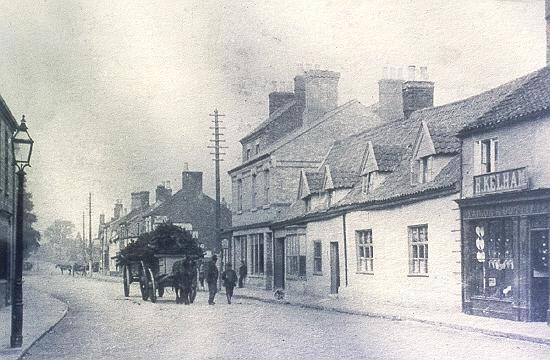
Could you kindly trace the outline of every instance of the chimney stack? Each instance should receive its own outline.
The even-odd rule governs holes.
[[[163,203],[168,200],[172,195],[172,190],[169,185],[168,181],[160,185],[157,186],[155,195],[156,195],[155,199],[156,203]]]
[[[416,67],[411,65],[409,68],[409,80],[403,84],[403,110],[405,118],[408,118],[412,112],[425,108],[433,107],[434,89],[434,82],[428,80],[427,66],[420,67],[420,79],[416,81]]]
[[[131,193],[131,211],[144,209],[148,207],[149,205],[149,192],[147,191],[142,191],[140,192],[135,192]]]
[[[193,194],[197,195],[202,193],[202,178],[203,172],[197,172],[185,170],[182,173],[182,191],[187,194],[191,195]]]
[[[117,200],[117,202],[115,204],[113,215],[113,220],[115,220],[119,219],[122,215],[123,209],[123,205],[120,200]]]
[[[303,95],[304,107],[304,125],[319,118],[329,111],[335,109],[338,105],[338,85],[340,74],[332,71],[315,69],[306,71],[303,76]],[[296,94],[297,101],[300,95]],[[295,80],[295,89],[296,87],[296,78]]]

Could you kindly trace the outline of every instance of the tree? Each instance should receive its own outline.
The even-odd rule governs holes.
[[[44,242],[43,246],[47,248],[46,252],[50,260],[66,262],[70,262],[75,255],[81,250],[81,244],[77,242],[74,236],[75,226],[72,222],[65,220],[56,220],[44,231],[43,236]]]
[[[32,194],[26,191],[24,194],[23,206],[24,210],[23,216],[24,216],[23,238],[24,244],[24,258],[26,259],[36,251],[40,246],[40,241],[41,237],[40,232],[33,228],[33,226],[37,221],[37,216],[33,213],[34,205],[32,199]]]

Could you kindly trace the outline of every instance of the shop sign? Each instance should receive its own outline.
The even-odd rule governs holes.
[[[492,193],[496,193],[519,190],[526,189],[528,188],[528,175],[525,167],[521,168],[497,172],[480,175],[474,177],[474,195],[480,195]]]

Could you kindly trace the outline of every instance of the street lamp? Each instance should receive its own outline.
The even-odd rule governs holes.
[[[15,280],[13,285],[12,298],[11,333],[10,344],[12,348],[22,346],[23,310],[22,272],[23,268],[23,250],[24,246],[23,241],[23,210],[25,173],[24,169],[29,166],[34,142],[28,133],[24,115],[23,116],[20,125],[11,139],[14,163],[17,167],[17,177],[18,183],[16,217],[16,232],[15,255]]]

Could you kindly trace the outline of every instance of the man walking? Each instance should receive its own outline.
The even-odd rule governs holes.
[[[243,288],[244,286],[244,281],[247,275],[247,267],[244,260],[241,260],[241,265],[239,268],[239,275],[238,284],[239,288]]]
[[[222,278],[223,284],[226,290],[226,295],[228,304],[231,304],[231,299],[233,295],[233,291],[235,286],[237,282],[237,276],[236,272],[232,269],[232,264],[227,262],[226,266],[226,270],[222,273]]]
[[[211,262],[208,265],[206,276],[207,284],[208,284],[209,296],[208,305],[215,305],[214,299],[217,292],[217,283],[219,275],[218,269],[216,265],[217,260],[217,256],[213,254]]]

